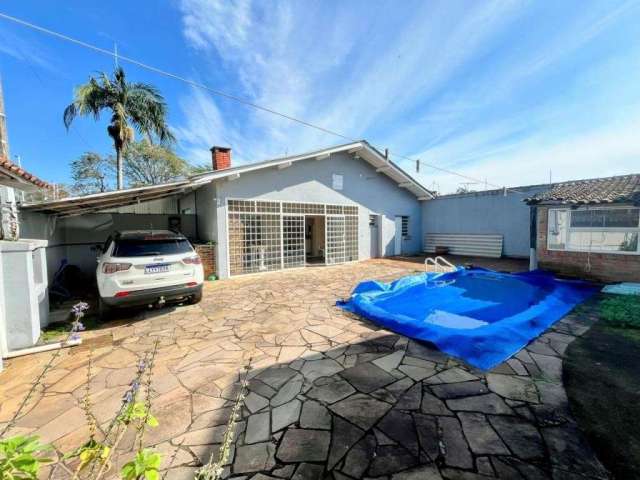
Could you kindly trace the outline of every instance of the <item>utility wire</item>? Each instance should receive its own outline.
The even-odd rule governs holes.
[[[253,102],[233,94],[212,88],[207,85],[158,68],[134,59],[57,32],[0,12],[0,18],[7,20],[31,29],[83,47],[111,57],[119,61],[123,61],[166,77],[174,79],[207,91],[213,94],[239,103],[252,108],[272,114],[307,127],[315,129],[324,133],[338,137],[351,142],[355,142],[359,140],[331,129],[317,125]],[[415,162],[438,171],[468,180],[512,192],[521,193],[516,190],[482,180],[444,168],[407,156],[391,152],[389,153],[398,158]],[[385,149],[373,145],[380,150]]]

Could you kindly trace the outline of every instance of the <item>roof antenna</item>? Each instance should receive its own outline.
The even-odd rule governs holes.
[[[419,173],[420,171],[420,160],[418,159],[416,159],[416,173]]]
[[[385,152],[384,154],[386,161],[389,161],[389,149],[387,148],[385,148]]]

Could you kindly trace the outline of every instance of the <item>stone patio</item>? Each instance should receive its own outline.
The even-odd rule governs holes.
[[[207,462],[212,452],[217,453],[238,387],[239,371],[252,357],[249,388],[227,477],[238,479],[385,479],[394,480],[451,479],[556,479],[609,478],[571,418],[562,381],[562,357],[570,341],[587,330],[594,319],[585,313],[569,315],[510,360],[487,373],[473,369],[431,347],[381,329],[334,306],[336,300],[347,296],[359,281],[372,278],[390,280],[420,269],[420,264],[404,260],[374,260],[353,264],[259,275],[206,284],[205,299],[199,305],[137,314],[137,318],[114,321],[101,329],[84,334],[84,345],[63,351],[11,431],[37,434],[63,452],[86,440],[87,431],[82,404],[90,349],[92,356],[91,398],[100,428],[106,428],[134,374],[137,361],[159,340],[153,386],[153,411],[161,425],[145,434],[145,442],[163,452],[165,479],[190,479],[198,466]],[[10,360],[0,378],[0,423],[9,421],[51,353]],[[123,441],[114,468],[130,459],[133,440]],[[64,478],[65,468],[60,462],[44,472],[51,478]]]

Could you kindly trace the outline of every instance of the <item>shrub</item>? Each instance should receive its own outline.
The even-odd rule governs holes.
[[[618,295],[604,299],[600,304],[600,314],[606,324],[614,327],[634,329],[640,329],[640,295]]]
[[[36,436],[16,436],[5,440],[0,440],[0,479],[5,480],[37,480],[41,465],[52,461],[52,459],[42,457],[37,455],[43,451],[52,450],[50,446],[41,444]]]

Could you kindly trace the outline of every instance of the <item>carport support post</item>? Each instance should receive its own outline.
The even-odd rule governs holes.
[[[538,269],[537,254],[536,248],[537,238],[537,207],[534,206],[530,206],[530,262],[529,267],[530,271]]]

